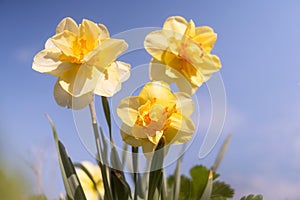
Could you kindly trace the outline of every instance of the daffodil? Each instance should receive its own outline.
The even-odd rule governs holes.
[[[119,90],[121,86],[121,82],[125,81],[129,76],[130,65],[126,63],[116,61],[117,56],[127,49],[127,43],[123,40],[110,38],[107,28],[102,24],[97,24],[84,18],[79,26],[73,19],[66,17],[58,25],[56,29],[56,34],[48,40],[45,45],[45,49],[39,52],[34,58],[32,68],[38,72],[50,74],[59,77],[54,88],[54,96],[57,103],[62,106],[67,106],[76,109],[82,108],[90,102],[94,93],[99,95],[108,97],[111,96]]]
[[[88,171],[89,175],[85,171],[80,168],[76,168],[76,173],[79,179],[80,183],[82,187],[87,200],[98,200],[98,197],[100,194],[103,199],[104,195],[104,187],[102,179],[102,177],[100,169],[97,165],[95,165],[88,161],[84,161],[80,163],[82,164],[82,166]]]
[[[163,80],[169,83],[175,82],[180,90],[192,94],[201,86],[203,82],[207,81],[213,73],[217,71],[222,67],[219,59],[217,56],[210,53],[213,47],[217,37],[212,28],[205,26],[196,27],[193,21],[188,22],[182,17],[178,16],[174,16],[168,18],[165,22],[162,30],[154,31],[147,35],[144,44],[145,48],[153,57],[153,58],[150,64],[150,76],[152,80]],[[187,82],[191,85],[188,88],[185,82]]]
[[[194,108],[193,102],[189,95],[183,92],[173,93],[171,91],[168,84],[160,81],[150,82],[145,85],[138,96],[131,96],[121,100],[117,110],[118,115],[121,119],[123,123],[121,129],[121,134],[124,141],[128,144],[137,147],[142,146],[144,153],[153,152],[162,138],[165,145],[172,144],[180,144],[188,141],[192,136],[195,128],[193,122],[190,118]]]

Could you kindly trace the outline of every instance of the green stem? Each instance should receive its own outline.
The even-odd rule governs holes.
[[[111,122],[110,109],[109,104],[107,98],[108,97],[101,96],[102,100],[102,104],[106,120],[107,124],[108,124],[109,132],[110,141],[113,143],[112,132]]]
[[[164,147],[164,141],[161,139],[155,150],[151,164],[150,172],[149,176],[148,195],[148,200],[150,200],[154,199],[156,188],[158,191],[157,195],[158,194],[160,197],[162,185],[163,179],[163,169],[162,171],[164,156],[164,152],[162,148]]]
[[[138,191],[137,187],[138,189],[138,176],[137,171],[138,161],[137,159],[138,147],[133,147],[132,145],[132,159],[133,169],[134,183],[135,187],[134,196],[134,200],[137,200],[138,193],[137,189]]]
[[[105,196],[107,197],[107,200],[113,200],[112,195],[109,184],[109,178],[106,176],[110,173],[106,171],[109,168],[102,163],[103,161],[101,150],[101,144],[100,140],[96,114],[94,102],[94,97],[89,105],[92,122],[93,129],[96,142],[97,150],[97,161],[101,171],[102,175],[105,192]]]

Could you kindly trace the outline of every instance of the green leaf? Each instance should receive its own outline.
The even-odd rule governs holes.
[[[245,196],[240,199],[242,200],[263,200],[263,196],[261,195],[256,195],[250,194],[252,195]]]
[[[112,200],[113,199],[111,190],[108,180],[109,180],[108,176],[109,174],[106,172],[109,171],[108,167],[103,164],[103,159],[106,159],[106,154],[107,152],[105,140],[103,140],[104,145],[104,149],[102,151],[100,138],[99,134],[98,127],[97,123],[92,123],[93,127],[96,144],[97,152],[97,162],[100,168],[102,176],[104,188],[105,190],[105,199],[110,200]],[[102,139],[104,138],[103,133],[101,128],[100,126],[100,130],[102,138]],[[104,155],[105,154],[103,157],[103,152],[104,151]]]
[[[102,96],[101,95],[102,100],[102,104],[106,120],[109,128],[109,133],[110,139],[112,142],[112,136],[111,121],[110,110],[108,101],[106,97]]]
[[[92,182],[93,184],[94,189],[96,190],[99,196],[100,197],[101,197],[99,192],[98,189],[97,184],[94,179],[93,177],[86,167],[80,163],[74,163],[74,167],[80,168],[88,177]]]
[[[180,188],[180,181],[181,183],[180,177],[181,179],[180,173],[181,159],[180,157],[177,161],[176,167],[174,175],[174,180],[173,184],[174,182],[173,189],[173,197],[174,199],[178,199],[179,198]]]
[[[206,200],[210,199],[212,191],[213,185],[213,175],[211,170],[210,172],[206,186],[204,191],[202,195],[200,200]]]
[[[71,160],[67,153],[63,144],[58,140],[59,150],[60,155],[62,160],[62,163],[65,171],[64,171],[73,196],[75,200],[86,200],[86,198],[81,185],[77,176],[75,169]]]
[[[191,199],[192,189],[192,183],[190,179],[183,175],[181,175],[180,189],[179,198],[182,199]]]
[[[230,133],[226,138],[218,154],[214,164],[211,168],[213,171],[216,171],[220,164],[226,152],[230,142],[232,136]]]
[[[113,199],[115,200],[119,200],[132,199],[131,194],[130,186],[128,184],[125,179],[123,172],[117,170],[111,169],[111,185],[113,193]]]
[[[67,199],[85,200],[86,199],[78,178],[71,160],[67,154],[67,153],[63,145],[58,139],[56,128],[52,120],[49,115],[46,115],[49,121],[52,128],[54,138],[56,147],[58,154],[58,158],[62,176],[67,195]]]
[[[227,184],[223,182],[217,181],[216,180],[213,184],[213,187],[211,196],[211,200],[219,200],[223,199],[232,198],[234,194],[234,190]]]
[[[192,185],[192,198],[195,199],[200,199],[203,194],[209,179],[210,170],[203,166],[195,166],[190,170],[190,174],[192,179],[191,181]]]
[[[162,141],[160,141],[154,153],[151,164],[151,168],[150,169],[151,171],[149,175],[148,195],[148,200],[151,200],[159,197],[155,196],[158,194],[160,197],[161,187],[162,189],[163,173],[162,167],[163,163],[164,155],[163,149],[161,149],[164,145]],[[158,190],[158,193],[155,191]]]

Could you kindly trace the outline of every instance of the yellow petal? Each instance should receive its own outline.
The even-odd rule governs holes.
[[[93,183],[89,176],[81,169],[80,168],[76,169],[76,172],[81,184],[87,199],[93,199],[98,200],[98,191],[103,198],[104,192],[104,186],[103,184],[101,172],[99,167],[88,161],[84,161],[80,163],[85,167],[85,169],[89,172],[97,186],[97,188],[95,188]]]
[[[118,55],[119,55],[126,50],[128,46],[126,42],[124,40],[116,39],[107,39],[96,49],[87,55],[84,59],[87,65],[94,66],[100,71],[103,72],[109,67],[112,62],[114,62]]]
[[[101,34],[101,30],[97,24],[89,20],[83,19],[81,24],[79,26],[79,39],[85,42],[85,46],[88,51],[92,51],[94,48],[98,46],[98,39]]]
[[[194,37],[196,34],[195,25],[193,21],[194,20],[190,20],[189,24],[188,24],[186,29],[184,35],[190,37]]]
[[[76,169],[76,173],[78,177],[83,190],[86,198],[89,199],[94,200],[98,200],[98,194],[97,190],[93,188],[93,183],[88,176],[84,171],[80,169]]]
[[[221,64],[220,60],[217,56],[205,53],[204,52],[203,59],[202,57],[203,62],[196,65],[197,71],[197,75],[192,78],[194,78],[193,82],[194,80],[195,85],[200,86],[201,84],[209,79],[213,73],[219,71],[220,67],[221,69]],[[196,79],[199,80],[197,84],[197,82]]]
[[[165,22],[163,26],[163,29],[170,30],[172,30],[176,32],[181,34],[182,36],[185,32],[186,28],[188,24],[188,23],[183,17],[179,16],[171,16],[173,17],[169,17]]]
[[[163,135],[163,131],[156,131],[155,135],[153,136],[148,135],[148,140],[155,145],[157,145],[158,144],[160,140]]]
[[[94,164],[88,161],[82,161],[81,164],[89,171],[93,178],[96,182],[101,181],[102,181],[102,178],[101,171],[98,165],[94,165]]]
[[[100,29],[101,30],[100,35],[99,37],[102,38],[109,38],[110,36],[110,34],[106,26],[102,24],[98,24],[98,26]]]
[[[52,41],[54,45],[58,48],[67,56],[75,57],[74,53],[72,48],[74,43],[77,41],[77,35],[72,32],[65,30],[67,31],[60,32],[62,33],[57,34],[51,38]]]
[[[104,73],[106,74],[100,78],[97,83],[94,93],[99,95],[102,96],[110,97],[112,96],[121,89],[121,83],[128,79],[130,75],[130,65],[126,63],[116,61],[112,63]]]
[[[61,51],[53,44],[55,43],[53,43],[51,38],[50,38],[46,41],[45,45],[45,49],[53,49],[53,48],[57,50],[55,51]]]
[[[55,76],[59,76],[62,73],[72,68],[74,65],[70,63],[62,62],[59,59],[60,55],[61,55],[60,51],[55,48],[50,48],[52,49],[45,49],[39,52],[34,58],[33,65],[32,63],[32,68],[37,71],[43,73],[47,73]]]
[[[185,77],[181,77],[177,79],[176,80],[176,84],[179,90],[179,91],[184,92],[191,95],[192,94],[194,94],[198,88],[198,86],[191,84],[193,83],[188,82],[186,78]]]
[[[150,79],[153,81],[163,81],[169,84],[173,83],[177,77],[176,77],[174,73],[169,73],[171,68],[167,66],[161,62],[155,59],[152,59],[150,62],[149,67],[149,71]],[[167,73],[171,75],[169,77],[167,74]]]
[[[192,120],[184,116],[179,113],[173,113],[171,117],[169,118],[171,122],[169,128],[165,131],[164,135],[166,140],[168,143],[179,144],[185,143],[191,139],[193,134],[195,130],[194,124]]]
[[[188,117],[193,113],[194,109],[194,104],[192,98],[191,100],[191,96],[186,93],[182,92],[181,92],[174,93],[174,94],[177,100],[176,107],[177,110],[185,116]]]
[[[170,109],[171,108],[175,105],[175,98],[173,94],[172,94],[170,90],[169,85],[161,81],[156,81],[154,82],[150,82],[145,85],[139,95],[141,103],[143,104],[147,102],[149,100],[150,102],[154,102]]]
[[[103,74],[97,70],[93,68],[88,67],[90,66],[80,65],[82,66],[77,66],[66,72],[62,73],[59,77],[59,82],[63,89],[73,96],[75,97],[79,97],[87,93],[92,92],[93,92],[96,86],[96,84],[99,78]]]
[[[147,139],[146,131],[144,127],[142,126],[140,126],[136,124],[134,125],[133,126],[131,130],[131,133],[133,137],[139,140],[143,140]]]
[[[98,200],[99,198],[98,197],[98,193],[94,190],[86,190],[88,189],[84,190],[83,188],[86,199],[91,200]]]
[[[156,147],[157,146],[149,141],[146,140],[144,141],[145,140],[141,141],[142,145],[142,149],[144,154],[145,154],[147,158],[151,158],[146,155],[153,152],[154,152],[154,151]],[[152,155],[151,153],[150,156]]]
[[[128,125],[123,124],[121,130],[120,130],[123,141],[128,144],[132,146],[137,147],[142,145],[141,141],[137,139],[133,136],[132,136],[131,132],[132,134],[132,127],[126,126]]]
[[[150,54],[156,59],[160,61],[162,61],[162,57],[165,51],[168,49],[169,43],[166,37],[165,36],[162,32],[163,31],[154,31],[152,32],[146,36],[144,43],[144,46],[148,53]]]
[[[68,17],[64,18],[57,26],[56,31],[57,34],[62,32],[66,30],[67,30],[74,33],[74,34],[78,35],[79,31],[78,25],[77,24],[72,18]]]
[[[117,111],[118,115],[125,124],[131,127],[134,125],[137,119],[138,115],[138,109],[140,105],[140,102],[138,97],[128,97],[126,98],[121,100],[121,101],[117,109]]]
[[[54,87],[54,97],[57,104],[63,107],[67,107],[72,109],[75,110],[79,110],[84,108],[91,102],[93,97],[93,93],[88,93],[79,97],[73,97],[61,87],[58,81],[57,81]]]
[[[213,47],[217,39],[217,35],[218,34],[214,33],[213,29],[207,26],[196,27],[196,36],[192,39],[195,40],[198,44],[202,45],[201,46],[205,51],[209,53]]]

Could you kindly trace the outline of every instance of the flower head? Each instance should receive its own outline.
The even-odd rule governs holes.
[[[56,29],[56,34],[48,40],[45,45],[45,49],[39,52],[34,58],[32,68],[38,72],[50,74],[59,77],[54,88],[54,96],[56,101],[59,105],[71,107],[75,105],[74,109],[79,109],[87,105],[90,101],[93,93],[103,96],[111,96],[120,89],[120,84],[128,78],[129,74],[130,65],[126,63],[115,61],[117,56],[127,49],[127,44],[124,40],[110,38],[108,30],[104,25],[95,23],[84,18],[81,24],[77,25],[73,19],[66,17],[58,25]]]
[[[163,80],[169,83],[175,82],[180,90],[189,93],[194,93],[201,84],[209,79],[212,73],[216,72],[222,67],[219,59],[217,56],[210,54],[217,37],[212,28],[206,26],[196,27],[193,21],[188,22],[183,18],[179,16],[168,17],[163,26],[163,30],[159,30],[148,34],[144,43],[145,48],[153,57],[150,66],[151,80]],[[184,83],[183,78],[187,80],[191,86],[189,89]]]
[[[182,92],[174,93],[171,92],[169,87],[166,83],[157,81],[158,82],[150,82],[145,85],[138,96],[127,97],[120,102],[117,112],[123,122],[121,130],[121,134],[124,141],[129,144],[136,147],[141,145],[145,153],[154,151],[154,150],[162,138],[165,144],[180,144],[186,142],[191,138],[194,131],[194,126],[193,121],[189,118],[193,111],[194,106],[192,100],[188,94]]]
[[[82,166],[88,171],[89,175],[83,170],[81,168],[77,168],[76,171],[77,177],[78,175],[79,180],[84,192],[86,199],[91,200],[96,200],[100,199],[98,197],[100,194],[103,198],[104,196],[104,186],[103,184],[101,172],[99,167],[95,165],[88,161],[84,161],[80,163],[82,164]],[[90,175],[91,177],[88,176]],[[92,178],[93,180],[90,179]]]

